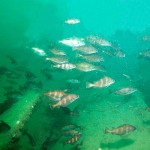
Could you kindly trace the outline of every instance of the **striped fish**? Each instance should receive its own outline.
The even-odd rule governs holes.
[[[146,35],[142,37],[142,40],[147,41],[149,42],[150,40],[150,35]]]
[[[57,48],[54,48],[50,50],[52,54],[53,53],[54,55],[58,55],[63,56],[67,54],[64,52],[64,51]]]
[[[94,87],[99,88],[107,87],[114,83],[116,81],[111,78],[106,76],[103,78],[102,78],[99,80],[93,83],[88,83],[87,81],[86,86],[86,88]]]
[[[85,72],[96,71],[94,70],[99,71],[100,71],[104,72],[105,70],[102,66],[98,65],[100,66],[96,66],[90,63],[82,62],[76,64],[76,68],[81,71]]]
[[[66,95],[65,91],[67,90],[62,91],[60,90],[54,90],[56,91],[51,91],[44,93],[44,95],[50,97],[52,100],[57,101],[61,100],[61,98],[65,95]]]
[[[104,61],[104,58],[99,55],[95,54],[89,55],[84,55],[78,54],[77,57],[80,57],[90,62],[99,62]]]
[[[58,68],[65,70],[70,70],[75,68],[77,67],[73,64],[69,63],[65,63],[63,64],[58,64],[53,66],[53,67]]]
[[[135,127],[131,125],[125,124],[123,125],[122,125],[118,127],[111,130],[107,129],[105,129],[105,134],[108,133],[110,133],[122,136],[122,135],[126,135],[135,130],[136,130],[136,127]]]
[[[49,107],[53,108],[58,107],[62,106],[60,107],[65,107],[74,101],[79,98],[79,96],[75,94],[67,94],[69,95],[64,95],[66,96],[62,97],[62,99],[55,104],[54,104],[51,106]]]
[[[107,46],[111,47],[112,45],[110,42],[102,38],[97,36],[94,36],[90,35],[92,36],[87,37],[87,41],[92,44],[95,44],[99,46]]]
[[[69,144],[73,144],[78,141],[81,136],[81,134],[79,134],[72,137],[72,138],[63,143],[63,145]]]
[[[147,58],[150,58],[150,49],[146,50],[142,52],[139,53],[139,56]]]
[[[115,94],[122,95],[128,95],[133,93],[137,91],[137,89],[130,87],[124,87],[126,88],[122,88],[114,92]]]
[[[94,54],[98,52],[96,48],[90,45],[82,45],[84,46],[73,47],[73,50],[75,50],[79,51],[84,54]]]
[[[71,37],[71,38],[64,39],[59,41],[59,43],[61,43],[68,46],[72,47],[76,47],[85,45],[84,39],[82,38],[75,37]]]
[[[62,64],[63,63],[67,63],[69,61],[64,57],[49,57],[51,58],[47,57],[46,60],[52,61],[54,63]]]

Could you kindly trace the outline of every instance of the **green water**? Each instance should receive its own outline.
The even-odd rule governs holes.
[[[31,150],[47,150],[78,150],[150,150],[150,112],[145,109],[150,106],[150,98],[149,94],[150,88],[150,59],[139,58],[139,52],[150,49],[150,41],[145,41],[141,38],[146,35],[150,36],[150,0],[128,0],[130,1],[123,0],[54,0],[0,0],[0,83],[0,119],[6,122],[11,126],[11,130],[5,133],[0,133],[0,149]],[[75,58],[76,54],[71,48],[60,44],[58,41],[66,38],[75,37],[84,38],[91,35],[98,36],[108,40],[119,47],[125,54],[125,58],[113,57],[103,54],[104,60],[101,64],[105,67],[106,72],[93,71],[89,72],[84,72],[77,70],[72,70],[66,71],[58,69],[52,67],[53,64],[45,60],[45,56],[38,56],[32,49],[32,47],[37,47],[44,50],[49,58],[52,54],[49,51],[49,47],[59,46],[67,53],[67,57],[71,63],[77,63],[84,60]],[[42,94],[52,90],[66,90],[70,93],[79,95],[79,99],[67,106],[71,111],[78,107],[78,115],[72,116],[58,108],[51,110],[49,106],[52,102]],[[61,128],[68,124],[72,124],[80,126],[82,135],[78,142],[72,145],[68,144],[63,146],[63,143],[70,138],[61,135]],[[136,130],[127,136],[120,136],[112,134],[105,134],[103,129],[107,128],[111,129],[119,126],[123,124],[130,124],[136,127]],[[94,82],[106,75],[111,77],[116,81],[113,85],[107,88],[102,89],[94,88],[86,88],[86,82]],[[136,87],[137,91],[131,95],[123,96],[119,96],[112,93],[115,90],[126,86]],[[64,23],[64,21],[70,18],[77,18],[81,20],[80,24],[70,25]],[[78,84],[67,84],[67,79],[77,79],[81,82]],[[10,138],[16,134],[19,139],[12,143]],[[12,91],[21,93],[21,96],[17,96],[11,97]],[[25,130],[32,136],[33,142],[27,135],[23,134]],[[132,79],[126,79],[123,74],[129,75]]]

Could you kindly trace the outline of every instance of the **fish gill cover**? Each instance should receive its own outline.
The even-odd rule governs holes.
[[[0,7],[0,66],[0,149],[13,149],[62,150],[114,150],[118,149],[127,150],[133,149],[150,150],[150,144],[148,140],[150,137],[150,97],[149,93],[150,85],[150,21],[150,0],[132,0],[128,1],[124,0],[59,0],[7,0],[0,0]]]

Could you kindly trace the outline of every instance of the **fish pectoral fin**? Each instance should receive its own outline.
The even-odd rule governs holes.
[[[52,110],[56,107],[51,104],[49,104],[51,110]]]
[[[109,129],[107,128],[105,128],[104,132],[105,134],[109,133]]]

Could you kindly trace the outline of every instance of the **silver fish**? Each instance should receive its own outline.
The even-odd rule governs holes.
[[[110,42],[100,37],[96,36],[89,36],[88,38],[87,36],[87,41],[91,43],[91,44],[95,44],[101,46],[106,46],[111,47],[112,45]]]
[[[54,55],[58,55],[63,56],[67,54],[63,51],[57,48],[54,48],[50,50],[52,54],[53,53]]]
[[[47,56],[46,60],[52,61],[52,62],[60,64],[65,63],[69,62],[68,61],[65,57],[52,57],[48,58]]]
[[[107,87],[111,85],[116,81],[111,78],[106,76],[97,81],[93,83],[88,83],[87,81],[86,86],[86,88],[94,87],[99,88]]]
[[[98,52],[96,48],[90,45],[82,45],[84,46],[73,47],[73,50],[76,50],[82,52],[84,54],[93,54]]]
[[[125,57],[125,54],[121,51],[120,50],[115,52],[114,51],[114,56],[118,57],[122,58],[120,57]]]
[[[58,68],[65,70],[70,70],[75,68],[77,67],[73,64],[69,63],[64,63],[66,64],[58,64],[53,66],[53,67]]]
[[[107,55],[111,56],[118,57],[122,58],[126,56],[125,53],[124,54],[121,50],[114,48],[115,49],[107,50],[103,50],[101,51]]]
[[[122,88],[114,92],[115,94],[122,95],[128,95],[133,93],[137,91],[137,89],[130,87],[124,87],[126,88]]]
[[[150,42],[150,35],[146,35],[142,37],[142,40]]]
[[[97,54],[87,55],[83,55],[79,54],[76,56],[81,57],[86,60],[90,62],[99,62],[104,61],[104,58]]]
[[[31,49],[38,55],[42,56],[46,56],[46,54],[44,50],[34,47]]]
[[[150,58],[150,50],[147,50],[145,51],[139,53],[140,56]]]
[[[70,38],[64,39],[59,41],[59,43],[61,43],[68,46],[72,47],[76,47],[85,45],[84,39],[82,38],[72,37],[74,38]]]
[[[86,72],[95,71],[93,70],[101,71],[105,71],[103,67],[101,66],[96,66],[92,64],[84,62],[83,62],[76,64],[76,68],[81,71]]]
[[[77,24],[81,22],[80,21],[79,19],[72,18],[64,21],[66,22],[64,23],[71,25]]]

